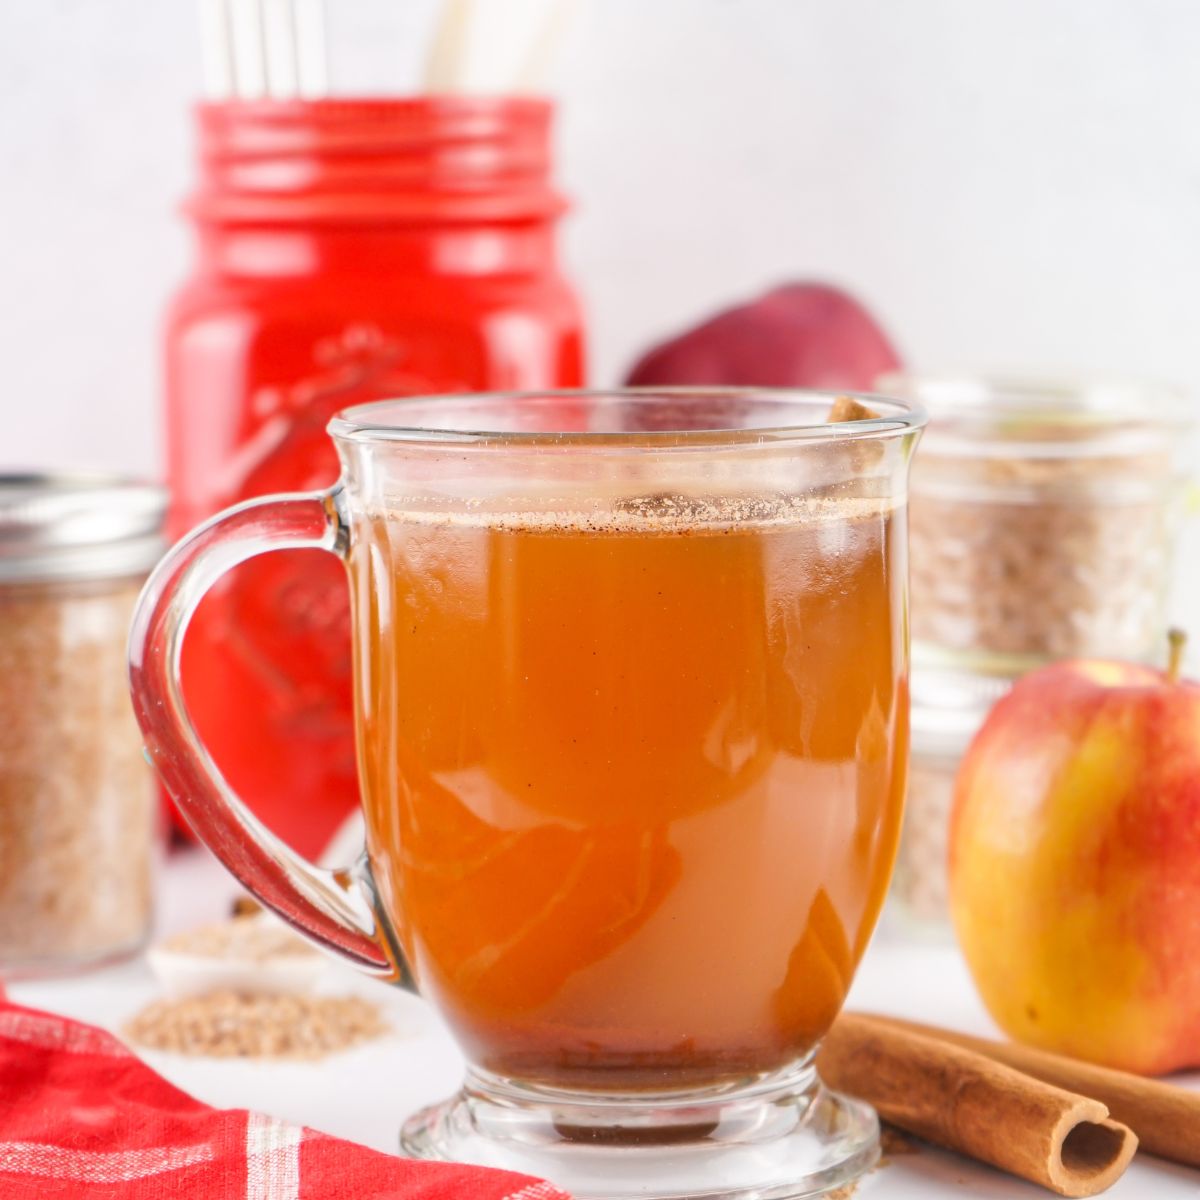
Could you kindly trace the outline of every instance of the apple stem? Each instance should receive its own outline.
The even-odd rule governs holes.
[[[1178,682],[1188,635],[1181,629],[1172,627],[1168,632],[1169,654],[1166,675],[1168,683],[1174,684]]]

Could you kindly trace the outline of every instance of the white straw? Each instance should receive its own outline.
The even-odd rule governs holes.
[[[474,0],[446,0],[428,57],[425,74],[425,89],[430,92],[443,92],[461,90],[465,83],[465,63],[469,33],[475,23]]]
[[[226,0],[199,0],[198,10],[201,47],[203,93],[209,100],[219,100],[227,98],[235,91],[230,23]]]
[[[551,0],[549,10],[542,19],[532,43],[516,76],[514,90],[518,92],[536,92],[545,86],[555,59],[571,22],[579,6],[578,0]]]
[[[328,65],[324,0],[294,0],[293,23],[299,92],[302,97],[311,99],[325,96],[328,88]]]
[[[258,0],[230,0],[233,72],[237,97],[244,99],[260,98],[265,94],[267,78],[262,10]]]
[[[267,72],[267,92],[272,98],[285,99],[294,97],[298,89],[298,61],[297,38],[293,0],[262,0],[265,57]]]

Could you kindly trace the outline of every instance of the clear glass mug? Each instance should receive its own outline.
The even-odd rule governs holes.
[[[132,694],[151,757],[194,830],[248,889],[314,941],[388,981],[413,983],[443,1016],[469,1063],[462,1092],[408,1120],[400,1139],[406,1152],[529,1171],[585,1196],[795,1196],[849,1180],[877,1156],[877,1121],[867,1106],[825,1090],[812,1067],[815,1047],[839,1010],[886,893],[900,824],[908,753],[906,500],[907,469],[923,418],[914,406],[869,396],[874,417],[830,425],[831,394],[735,390],[453,396],[358,405],[331,421],[343,477],[329,492],[257,499],[224,512],[176,546],[146,585],[130,641]],[[227,786],[189,721],[178,678],[182,636],[198,602],[231,566],[267,551],[318,547],[345,561],[352,597],[358,751],[368,843],[361,859],[341,871],[318,870],[266,830]]]

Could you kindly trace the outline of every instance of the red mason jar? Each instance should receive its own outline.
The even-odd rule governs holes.
[[[324,427],[333,413],[351,403],[406,394],[569,387],[582,383],[583,350],[579,304],[556,264],[555,225],[565,206],[550,180],[551,104],[534,98],[447,98],[234,102],[199,107],[200,182],[186,207],[199,235],[196,269],[172,301],[166,336],[166,420],[172,532],[176,537],[216,511],[253,495],[330,485],[339,471]],[[313,551],[271,555],[240,567],[205,600],[187,634],[182,662],[185,696],[199,732],[228,781],[270,826],[304,854],[316,854],[357,801],[346,580],[339,564]]]

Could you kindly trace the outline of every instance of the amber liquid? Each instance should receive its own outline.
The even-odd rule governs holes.
[[[395,513],[363,523],[353,559],[358,627],[357,714],[370,856],[381,895],[419,986],[445,1016],[471,1062],[500,1074],[572,1088],[636,1089],[690,1087],[783,1067],[810,1049],[838,1012],[885,894],[901,817],[907,742],[902,614],[903,548],[885,508],[861,501],[786,509],[769,521],[673,524],[647,518],[476,522]]]

